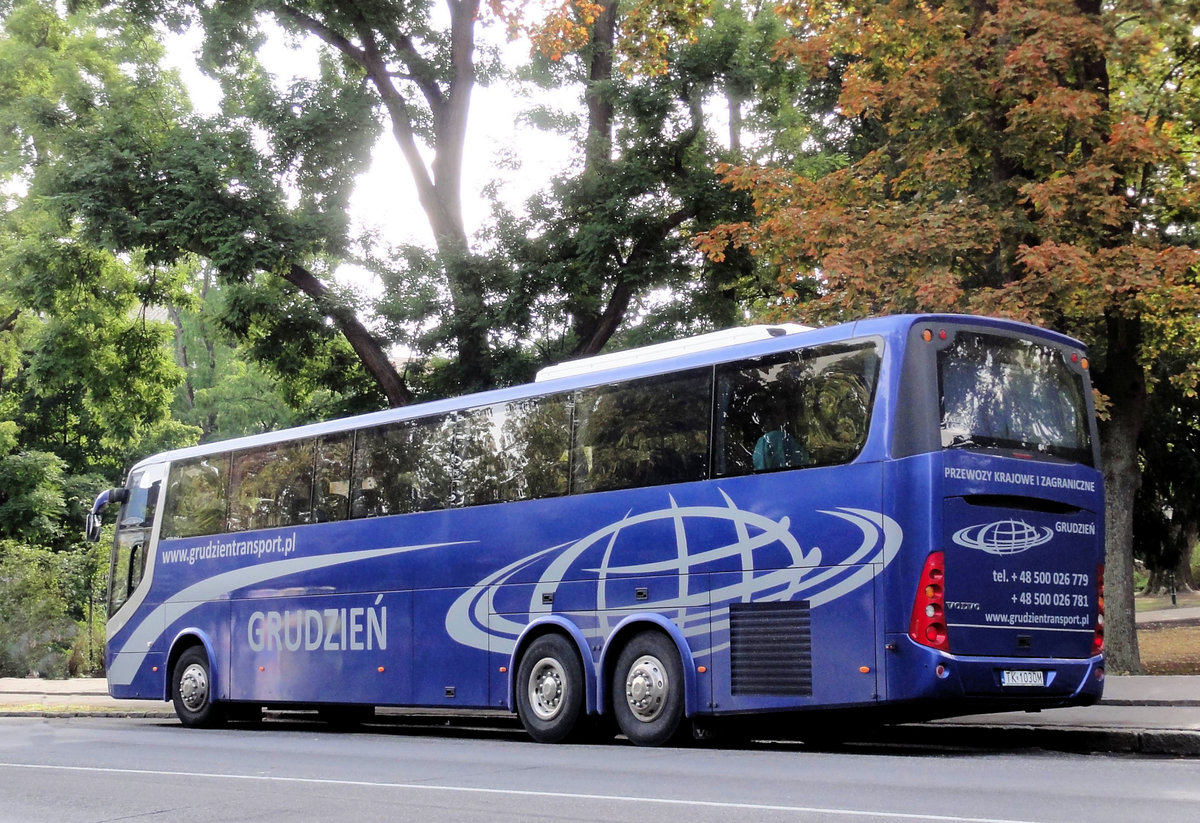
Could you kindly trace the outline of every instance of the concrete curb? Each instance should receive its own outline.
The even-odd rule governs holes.
[[[889,743],[959,747],[974,749],[1038,749],[1081,754],[1106,753],[1200,757],[1200,732],[1187,730],[1157,729],[1103,729],[1078,727],[956,724],[943,722],[915,727],[896,727]]]

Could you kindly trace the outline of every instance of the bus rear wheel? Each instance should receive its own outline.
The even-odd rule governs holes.
[[[209,727],[220,724],[224,718],[220,707],[214,704],[210,664],[203,647],[193,646],[182,653],[175,665],[172,676],[172,694],[175,710],[183,725],[190,727]]]
[[[673,642],[659,631],[647,631],[634,636],[620,653],[612,679],[611,690],[614,714],[619,728],[632,743],[642,746],[658,746],[676,739],[683,725],[684,711],[684,677],[679,653]]]
[[[573,643],[561,635],[551,634],[536,638],[522,655],[517,674],[516,702],[519,717],[528,734],[537,742],[556,743],[566,740],[575,730],[584,709],[584,686],[583,667]]]

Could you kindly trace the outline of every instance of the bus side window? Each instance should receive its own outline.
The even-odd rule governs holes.
[[[230,456],[225,454],[177,462],[171,466],[163,525],[163,538],[177,538],[222,533],[226,530],[227,497],[229,478]]]
[[[800,394],[806,445],[812,454],[814,465],[834,465],[853,461],[865,444],[869,428],[871,409],[880,356],[873,345],[847,350],[840,347],[816,349],[802,352],[803,374]]]
[[[304,524],[310,521],[312,505],[314,440],[300,440],[237,453],[233,459],[230,490],[229,532]]]
[[[707,474],[709,418],[711,413],[711,370],[702,370],[651,378],[580,391],[576,404],[577,423],[575,435],[573,467],[573,492],[599,491],[702,480]]]
[[[558,395],[512,403],[502,431],[502,440],[506,445],[506,453],[511,455],[510,471],[518,472],[523,479],[525,500],[566,495],[569,485],[569,458],[572,406],[570,395]]]
[[[797,356],[794,352],[730,364],[717,368],[717,419],[715,441],[714,476],[735,476],[778,469],[802,467],[811,463],[800,423]]]
[[[455,420],[451,415],[393,424],[360,431],[355,443],[351,507],[351,518],[372,517],[445,508],[452,504],[451,471],[456,458],[453,452]]]
[[[567,493],[567,464],[570,428],[570,410],[567,395],[514,401],[472,410],[459,417],[458,453],[460,468],[456,480],[461,491],[459,503],[466,506],[558,496]]]
[[[314,517],[316,522],[334,522],[349,518],[349,509],[352,457],[354,438],[352,431],[321,437],[316,443],[314,491]]]
[[[844,463],[853,460],[865,444],[879,360],[877,346],[870,344],[819,347],[729,364],[718,368],[714,476],[736,476],[772,470]]]

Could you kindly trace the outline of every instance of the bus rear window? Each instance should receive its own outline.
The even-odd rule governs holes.
[[[952,343],[938,353],[938,374],[941,410],[941,438],[943,448],[989,448],[1027,452],[1092,465],[1093,459],[1083,375],[1068,363],[1061,349],[1032,341],[979,333],[959,332]]]

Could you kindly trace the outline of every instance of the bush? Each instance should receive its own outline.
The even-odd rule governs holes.
[[[31,675],[61,679],[68,675],[68,661],[77,631],[75,621],[68,616],[68,607],[61,583],[59,558],[47,549],[28,547],[14,541],[0,541],[0,676],[24,677]]]

